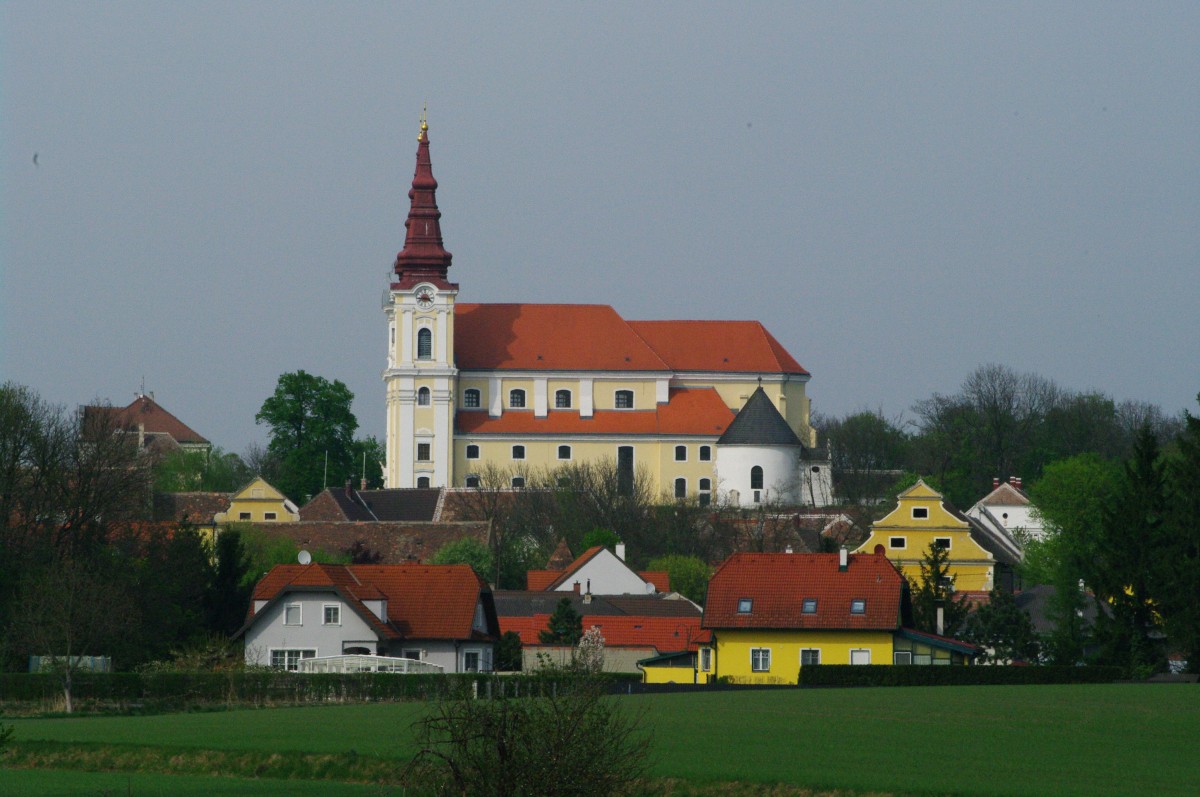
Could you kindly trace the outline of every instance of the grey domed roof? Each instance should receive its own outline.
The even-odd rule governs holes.
[[[785,419],[767,396],[760,385],[744,405],[719,439],[716,445],[798,446],[802,443]]]

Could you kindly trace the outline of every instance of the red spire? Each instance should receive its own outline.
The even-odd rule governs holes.
[[[439,222],[441,215],[436,203],[437,181],[433,178],[429,148],[428,128],[423,115],[421,124],[414,176],[409,196],[411,203],[409,214],[405,223],[406,233],[404,248],[397,256],[394,268],[399,285],[414,284],[422,279],[445,283],[452,256],[444,247]]]

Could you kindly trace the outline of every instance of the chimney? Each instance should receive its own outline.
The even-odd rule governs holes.
[[[992,483],[993,489],[994,489],[999,487],[1000,481],[999,477],[993,477]]]
[[[843,545],[839,550],[839,572],[846,572],[848,569],[848,549]]]
[[[615,554],[621,561],[625,561],[626,551],[626,545],[622,542],[618,542],[615,546]]]
[[[1018,490],[1024,489],[1023,488],[1023,482],[1022,477],[1016,477],[1016,486]]]
[[[787,545],[785,549],[785,553],[790,554],[794,553],[793,552],[793,548],[790,544],[788,545]]]
[[[581,592],[581,586],[579,581],[575,581],[573,584],[573,590],[574,594],[579,595]]]
[[[583,596],[583,602],[585,605],[591,603],[592,598],[592,594],[590,588],[590,577],[586,583],[586,590]]]
[[[939,604],[936,610],[936,633],[940,636],[944,636],[944,607]]]

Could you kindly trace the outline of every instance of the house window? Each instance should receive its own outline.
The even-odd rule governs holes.
[[[478,650],[468,650],[463,652],[463,672],[479,672],[482,659],[482,651]]]
[[[712,663],[712,652],[711,648],[701,648],[699,651],[699,670],[703,672],[707,672],[711,671]]]
[[[711,447],[707,445],[702,445],[699,449],[699,457],[700,461],[711,461]]]
[[[760,466],[752,466],[750,473],[750,486],[752,490],[763,490],[763,468]]]
[[[422,476],[417,478],[416,488],[426,489],[431,487],[431,483],[430,477],[426,476]]]
[[[302,612],[300,603],[290,603],[285,605],[283,617],[284,625],[298,626],[302,625]]]
[[[684,445],[677,445],[674,450],[674,455],[675,461],[687,461],[687,447]]]
[[[419,661],[422,660],[422,651],[418,649],[405,649],[401,654],[401,658]]]
[[[894,536],[889,538],[889,547],[895,549],[906,549],[906,538],[902,536]]]
[[[686,498],[687,490],[687,483],[685,478],[680,477],[675,479],[674,484],[674,497],[677,499],[681,499]]]
[[[816,665],[820,664],[820,649],[801,649],[800,654],[800,662],[801,666]]]
[[[480,485],[480,481],[479,476],[475,475],[467,475],[464,483],[466,487],[471,488],[478,488]]]
[[[273,521],[277,519],[277,513],[273,512],[264,512],[264,519],[268,521]]]
[[[294,671],[298,670],[300,659],[310,659],[316,657],[316,649],[278,649],[270,651],[270,667]]]
[[[802,614],[815,614],[817,610],[818,602],[817,598],[805,598],[802,603]]]
[[[567,445],[560,445],[557,449],[557,458],[560,460],[570,460],[572,455],[571,446]]]
[[[752,599],[748,598],[741,598],[738,602],[738,613],[743,614],[749,614],[752,610]]]
[[[615,407],[618,409],[632,409],[634,405],[634,400],[633,391],[629,390],[617,390],[615,393]]]
[[[869,665],[871,662],[871,651],[868,649],[852,649],[850,652],[850,665]]]
[[[618,494],[624,496],[632,495],[634,483],[634,446],[619,446],[617,450],[617,486]]]
[[[700,506],[709,506],[711,499],[711,480],[707,478],[703,478],[699,480],[699,502]]]
[[[526,456],[526,450],[524,445],[514,445],[512,448],[512,459],[517,460],[524,460]]]
[[[768,648],[751,648],[751,668],[753,672],[769,672],[771,667],[771,650]]]
[[[481,405],[481,393],[479,389],[472,388],[464,391],[463,398],[463,406],[466,408],[479,408]]]
[[[908,665],[912,664],[912,651],[894,651],[894,665]]]
[[[572,400],[571,391],[566,389],[560,389],[555,392],[555,408],[570,408],[572,405]]]
[[[947,537],[936,537],[933,544],[938,548],[946,550],[950,550],[951,546],[951,538]]]
[[[418,406],[430,406],[431,402],[431,390],[427,387],[420,387],[417,393],[417,402]]]
[[[865,614],[865,599],[852,599],[850,610],[851,614],[856,614],[860,615]]]
[[[251,520],[251,512],[239,512],[239,520],[246,521]]]
[[[514,389],[510,391],[509,398],[509,404],[510,408],[524,408],[526,405],[526,394],[524,389]]]
[[[511,486],[514,488],[525,488],[525,478],[522,476],[514,476],[511,480]]]
[[[465,452],[466,459],[471,460],[477,460],[480,456],[480,447],[476,444],[467,444]]]
[[[927,519],[929,516],[927,507],[912,507],[912,519]]]
[[[417,338],[417,358],[420,360],[432,360],[432,331],[428,328],[422,328],[418,331]]]
[[[427,462],[431,460],[431,443],[417,443],[417,461],[423,462]]]
[[[340,625],[340,605],[323,605],[323,625]]]

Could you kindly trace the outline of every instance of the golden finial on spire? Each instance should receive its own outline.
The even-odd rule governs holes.
[[[421,131],[418,137],[418,141],[423,140],[424,136],[428,129],[427,120],[427,102],[424,102],[420,122],[420,129]]]

